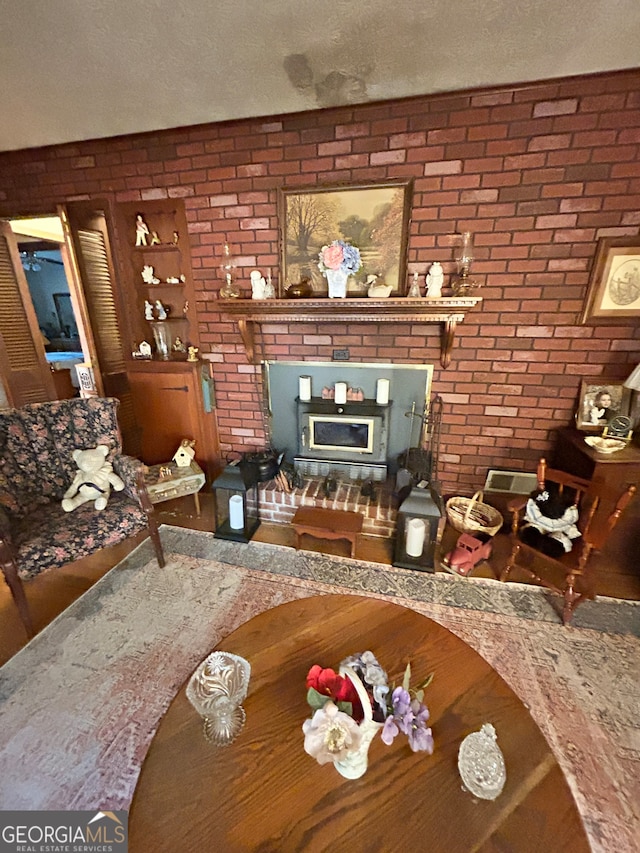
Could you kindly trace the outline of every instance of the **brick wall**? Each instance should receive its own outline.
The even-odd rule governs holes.
[[[229,242],[243,267],[246,296],[251,268],[278,268],[277,188],[412,177],[414,194],[408,258],[410,271],[424,273],[430,263],[439,259],[450,273],[456,231],[474,232],[477,258],[472,271],[483,283],[481,308],[471,312],[459,328],[449,369],[439,367],[439,326],[427,324],[288,324],[264,326],[259,341],[262,358],[330,360],[333,348],[350,348],[352,361],[434,362],[434,388],[445,400],[441,459],[444,490],[469,494],[483,482],[488,466],[531,470],[539,454],[549,452],[555,428],[572,422],[581,380],[623,379],[640,359],[639,322],[578,325],[597,241],[602,236],[638,236],[640,229],[640,71],[636,71],[397,101],[212,125],[0,154],[0,215],[52,212],[58,202],[95,197],[114,202],[172,197],[185,199],[197,292],[202,352],[214,361],[222,450],[256,449],[264,445],[259,368],[248,365],[237,329],[217,311],[222,243]]]

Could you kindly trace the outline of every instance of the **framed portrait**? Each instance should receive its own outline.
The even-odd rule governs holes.
[[[293,189],[280,189],[278,200],[281,253],[281,274],[279,284],[279,296],[284,296],[287,287],[307,278],[311,282],[314,296],[325,297],[328,293],[328,283],[319,266],[319,254],[323,247],[331,245],[336,240],[358,248],[362,267],[347,279],[347,296],[366,296],[368,276],[378,276],[376,283],[391,286],[390,296],[404,295],[406,288],[406,258],[412,195],[412,181],[373,184]]]
[[[585,302],[580,319],[582,324],[599,319],[611,320],[640,317],[640,238],[623,237],[619,238],[601,238],[598,242]]]
[[[582,380],[576,417],[576,427],[583,432],[601,433],[603,429],[612,418],[619,415],[631,417],[631,391],[623,386],[623,381],[610,381],[604,380],[597,382]]]

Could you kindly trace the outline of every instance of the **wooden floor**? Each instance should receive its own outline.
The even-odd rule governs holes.
[[[36,631],[41,630],[145,538],[140,536],[66,567],[46,572],[24,584]],[[597,592],[602,595],[640,601],[640,500],[636,500],[616,531],[617,536],[603,555],[599,555]],[[214,530],[213,500],[211,494],[203,490],[200,497],[201,517],[196,516],[193,498],[189,496],[156,505],[160,523],[208,531]],[[27,639],[6,584],[0,582],[0,664],[4,663],[26,644]],[[393,556],[393,540],[361,535],[356,545],[356,558],[391,565]],[[253,540],[294,547],[294,532],[291,526],[262,523]],[[324,541],[304,535],[302,545],[305,549],[349,557],[350,547],[348,541]],[[447,527],[443,540],[443,553],[454,544],[457,534]],[[495,553],[500,560],[507,544],[506,538],[499,533],[495,540]],[[474,576],[493,577],[490,566],[481,564],[472,572]],[[527,581],[513,573],[512,581]]]

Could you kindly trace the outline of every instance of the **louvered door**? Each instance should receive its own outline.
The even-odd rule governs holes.
[[[100,394],[120,399],[119,417],[126,452],[139,457],[141,447],[140,432],[135,419],[131,391],[127,375],[120,318],[126,318],[128,310],[126,299],[117,286],[115,270],[111,254],[108,230],[104,211],[94,204],[74,202],[60,211],[64,229],[69,241],[72,260],[81,284],[76,295],[80,311],[87,321],[85,325],[89,327],[88,343]]]
[[[30,403],[56,399],[56,392],[51,372],[46,361],[44,344],[24,273],[16,240],[9,223],[0,222],[0,367],[5,383],[5,389],[8,403],[17,408]]]

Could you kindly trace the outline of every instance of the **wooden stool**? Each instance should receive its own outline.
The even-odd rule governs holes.
[[[351,543],[351,557],[355,556],[356,537],[361,532],[363,524],[363,516],[359,513],[351,511],[344,511],[306,506],[302,506],[297,509],[292,521],[296,536],[295,548],[300,548],[300,536],[305,533],[316,538],[331,540],[346,539]]]

